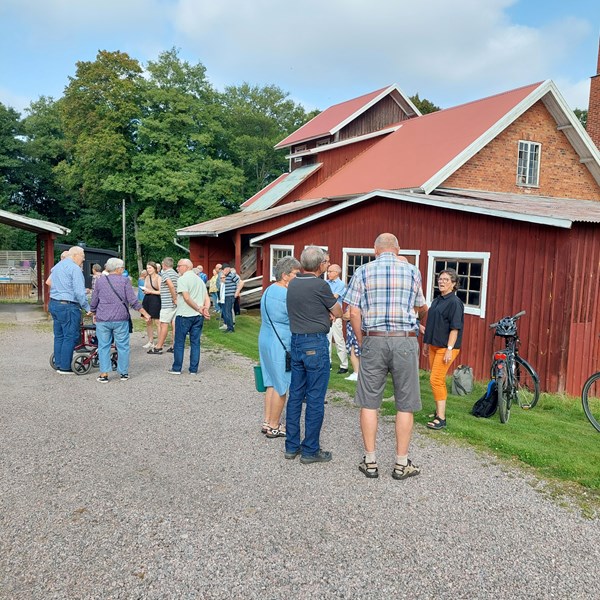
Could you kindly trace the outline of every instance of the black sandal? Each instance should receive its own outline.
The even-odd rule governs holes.
[[[429,429],[438,430],[439,430],[446,427],[446,419],[441,419],[440,417],[436,416],[433,420],[433,421],[427,423],[426,425]]]
[[[368,463],[366,461],[366,457],[364,457],[362,462],[359,465],[359,470],[368,478],[376,478],[379,476],[378,471],[378,467],[376,462]]]

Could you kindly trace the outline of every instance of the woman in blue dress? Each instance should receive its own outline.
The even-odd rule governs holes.
[[[261,326],[258,339],[260,362],[262,368],[263,382],[266,389],[264,408],[264,420],[261,431],[269,438],[285,437],[285,432],[281,426],[280,421],[291,379],[291,371],[286,371],[286,353],[291,347],[291,334],[286,302],[287,286],[300,270],[300,263],[292,255],[279,260],[274,268],[275,283],[267,288],[261,299]]]

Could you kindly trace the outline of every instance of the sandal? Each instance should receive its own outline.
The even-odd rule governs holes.
[[[433,420],[433,421],[427,423],[426,425],[429,429],[438,430],[439,430],[446,427],[446,419],[441,419],[440,417],[436,416]]]
[[[268,422],[263,422],[262,426],[261,427],[261,433],[265,434],[270,430]]]
[[[285,431],[278,428],[270,428],[270,426],[265,434],[266,438],[272,439],[281,437],[285,437],[286,435]]]
[[[378,467],[376,462],[368,463],[366,461],[366,457],[363,457],[363,461],[359,465],[359,470],[368,478],[376,478],[379,476],[378,471]]]

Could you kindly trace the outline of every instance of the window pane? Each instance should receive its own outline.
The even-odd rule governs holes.
[[[468,276],[469,274],[469,264],[471,263],[464,262],[460,262],[458,265],[457,273],[462,276]]]
[[[471,265],[470,273],[471,277],[480,277],[482,274],[482,263],[478,262],[472,262]]]
[[[477,277],[471,277],[469,280],[469,289],[475,291],[481,291],[481,279]]]
[[[444,260],[438,259],[434,260],[435,272],[432,293],[433,299],[439,295],[439,290],[437,286],[437,279],[441,271],[447,268],[451,268],[456,270],[459,276],[459,288],[457,291],[457,295],[463,302],[467,306],[474,308],[481,308],[481,301],[483,260],[479,259],[475,259],[471,260],[467,259],[455,260],[449,258]]]

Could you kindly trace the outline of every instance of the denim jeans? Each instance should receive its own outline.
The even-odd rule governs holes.
[[[220,312],[220,305],[218,301],[218,293],[216,292],[211,292],[210,295],[213,307],[213,308],[216,312]]]
[[[227,325],[227,329],[230,331],[234,331],[233,314],[233,309],[235,298],[234,296],[225,296],[224,306],[222,315],[225,325]]]
[[[178,315],[175,319],[175,335],[173,356],[174,360],[172,367],[173,371],[182,372],[185,342],[188,333],[190,340],[190,364],[189,371],[194,374],[198,372],[200,359],[200,339],[204,321],[204,317],[200,316],[187,317]]]
[[[71,365],[74,348],[79,343],[80,337],[81,309],[79,305],[70,303],[62,303],[56,300],[50,299],[49,306],[49,311],[53,319],[54,343],[54,361],[57,368],[64,371],[71,370]]]
[[[316,454],[320,449],[319,439],[324,415],[324,402],[330,375],[330,364],[329,347],[326,333],[320,334],[292,334],[291,347],[292,362],[291,381],[287,406],[286,425],[286,452],[297,452],[300,448],[302,456],[310,456]],[[300,424],[303,400],[306,400],[304,440],[300,441]]]
[[[114,339],[115,346],[118,353],[117,370],[119,374],[129,374],[130,344],[129,321],[117,321],[115,322],[96,322],[96,334],[98,341],[98,352],[100,373],[110,373],[112,369],[111,358],[111,345]]]

